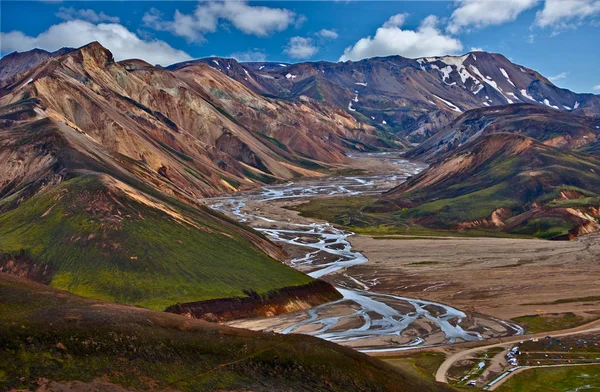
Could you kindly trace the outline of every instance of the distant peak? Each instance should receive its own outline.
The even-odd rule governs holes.
[[[114,58],[111,52],[103,46],[98,42],[94,41],[73,51],[72,53],[77,54],[81,54],[84,60],[86,58],[92,59],[96,64],[100,66],[104,66],[111,63],[114,63]]]

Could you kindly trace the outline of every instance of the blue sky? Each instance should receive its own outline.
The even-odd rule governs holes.
[[[445,1],[231,1],[119,1],[35,2],[3,0],[0,4],[1,22],[0,50],[3,56],[15,50],[22,51],[38,47],[52,51],[64,46],[80,46],[92,40],[98,40],[113,52],[117,60],[134,57],[165,65],[183,60],[210,56],[235,57],[241,60],[296,62],[322,60],[335,61],[396,54],[413,57],[464,53],[474,49],[502,53],[513,61],[541,72],[559,86],[579,92],[600,92],[600,0],[467,0]]]

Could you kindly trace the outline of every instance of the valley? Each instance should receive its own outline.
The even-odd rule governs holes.
[[[528,389],[527,374],[540,385],[556,376],[548,365],[570,381],[598,369],[600,308],[600,155],[600,95],[563,90],[537,71],[514,63],[503,55],[474,49],[462,55],[411,58],[394,55],[352,61],[281,63],[212,57],[156,66],[139,59],[120,59],[96,40],[80,47],[12,53],[0,58],[0,248],[0,390],[110,390],[397,391],[442,391],[473,384],[491,390]],[[519,364],[512,354],[515,345],[524,348]],[[567,380],[565,389],[580,386]]]
[[[323,279],[333,284],[343,295],[343,299],[317,306],[305,312],[294,312],[274,317],[233,321],[228,324],[245,328],[285,333],[305,333],[371,353],[391,352],[422,346],[433,346],[464,341],[475,341],[494,337],[518,334],[524,332],[518,325],[481,314],[473,305],[468,313],[449,305],[447,298],[432,302],[426,295],[410,296],[403,290],[394,290],[395,284],[392,279],[387,280],[385,270],[379,276],[380,259],[368,257],[353,247],[354,240],[352,234],[325,222],[300,216],[292,207],[313,198],[325,200],[333,197],[375,194],[391,187],[422,170],[423,164],[410,162],[396,155],[383,153],[354,156],[351,166],[375,169],[371,173],[362,175],[338,176],[313,180],[305,180],[274,186],[267,186],[257,191],[236,196],[202,200],[206,204],[219,211],[224,212],[264,234],[277,243],[282,244],[289,255],[288,264],[314,278]],[[407,274],[406,279],[414,279],[414,274]]]

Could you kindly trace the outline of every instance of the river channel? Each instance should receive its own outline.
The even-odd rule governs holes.
[[[299,216],[290,207],[316,197],[342,197],[380,193],[397,185],[426,168],[422,163],[408,161],[397,154],[384,153],[355,156],[359,158],[379,161],[392,172],[384,174],[339,176],[302,180],[263,187],[250,192],[219,198],[203,199],[208,206],[253,227],[284,247],[290,256],[287,264],[313,277],[330,281],[343,296],[340,300],[324,304],[307,310],[269,318],[235,321],[231,325],[258,330],[268,330],[280,333],[303,333],[352,347],[362,352],[387,352],[509,335],[519,334],[523,332],[519,326],[499,320],[465,312],[444,304],[378,291],[378,280],[352,276],[352,266],[370,262],[365,256],[353,248],[348,238],[355,234],[336,227],[329,223]]]

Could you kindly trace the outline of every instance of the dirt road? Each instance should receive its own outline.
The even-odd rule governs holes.
[[[435,375],[436,381],[446,383],[448,383],[447,374],[450,369],[456,362],[473,356],[477,353],[485,351],[497,347],[504,347],[531,338],[542,338],[549,335],[553,337],[561,337],[592,332],[600,331],[600,319],[579,327],[567,330],[548,332],[500,339],[502,342],[498,343],[471,348],[466,349],[450,356],[440,365]]]

